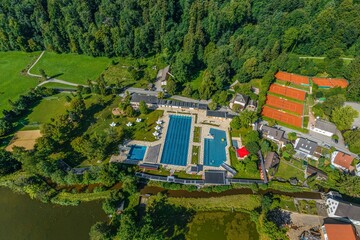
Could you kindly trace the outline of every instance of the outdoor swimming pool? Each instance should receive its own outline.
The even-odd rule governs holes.
[[[191,127],[192,118],[188,116],[170,115],[170,119],[169,124],[167,131],[163,150],[161,159],[161,163],[182,166],[186,166],[188,154],[190,137]]]
[[[144,157],[147,147],[145,146],[133,145],[130,150],[128,158],[129,160],[133,160],[140,161],[144,159]]]
[[[227,144],[226,139],[226,132],[224,131],[211,128],[210,131],[210,135],[212,135],[214,139],[210,138],[205,138],[204,147],[204,165],[207,166],[219,167],[222,163],[226,161],[226,153],[225,148]]]

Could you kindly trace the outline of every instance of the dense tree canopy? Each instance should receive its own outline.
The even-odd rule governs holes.
[[[103,0],[66,0],[62,1],[36,0],[21,1],[5,0],[0,2],[0,51],[17,50],[33,51],[45,49],[54,51],[79,53],[96,56],[127,56],[142,57],[161,53],[166,61],[172,64],[172,72],[175,76],[176,81],[184,83],[192,79],[197,70],[207,68],[208,79],[212,80],[215,86],[203,86],[201,95],[206,99],[213,88],[221,89],[234,78],[246,83],[249,79],[264,76],[273,61],[279,59],[278,67],[296,71],[296,67],[283,52],[305,55],[326,56],[327,73],[331,75],[339,75],[343,63],[339,60],[338,56],[359,56],[360,48],[360,3],[347,0],[330,2],[326,1],[303,0],[294,2],[289,0],[223,1],[208,0],[202,1],[193,0],[189,1],[122,0],[107,1]],[[304,60],[303,64],[310,75],[320,69],[311,61]],[[358,74],[348,74],[351,80],[359,79]],[[351,96],[359,98],[357,92],[350,90]],[[355,63],[350,68],[356,69]],[[355,90],[357,85],[350,88]]]

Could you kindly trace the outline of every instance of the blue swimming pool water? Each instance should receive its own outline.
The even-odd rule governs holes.
[[[192,118],[188,116],[170,115],[170,119],[168,129],[166,135],[164,146],[161,159],[161,163],[182,166],[186,166],[189,146],[191,127]]]
[[[207,166],[219,167],[222,163],[226,161],[226,153],[225,148],[227,144],[226,141],[226,132],[224,131],[211,128],[210,133],[213,137],[213,139],[209,138],[205,138],[204,153],[204,165]]]
[[[144,157],[147,147],[145,146],[133,145],[130,150],[128,158],[129,160],[133,160],[140,161],[144,159]]]

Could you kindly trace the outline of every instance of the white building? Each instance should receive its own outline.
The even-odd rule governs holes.
[[[311,131],[321,134],[326,136],[331,137],[335,134],[336,134],[337,130],[336,125],[332,123],[324,120],[318,119],[317,119],[314,126],[313,124],[310,128]]]
[[[360,225],[360,206],[358,205],[343,201],[342,199],[338,197],[329,196],[326,200],[327,213],[329,217],[340,218],[347,218],[355,225]]]

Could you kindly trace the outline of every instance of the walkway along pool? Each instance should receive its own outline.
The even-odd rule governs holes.
[[[205,138],[204,147],[204,165],[207,166],[219,167],[222,163],[226,161],[226,153],[225,149],[227,145],[226,136],[226,132],[222,130],[216,130],[218,129],[211,128],[209,134],[210,134],[212,138]]]
[[[169,117],[170,119],[168,129],[166,135],[164,146],[161,159],[161,163],[182,166],[187,166],[187,161],[189,146],[191,128],[192,118],[188,116],[170,115]]]

